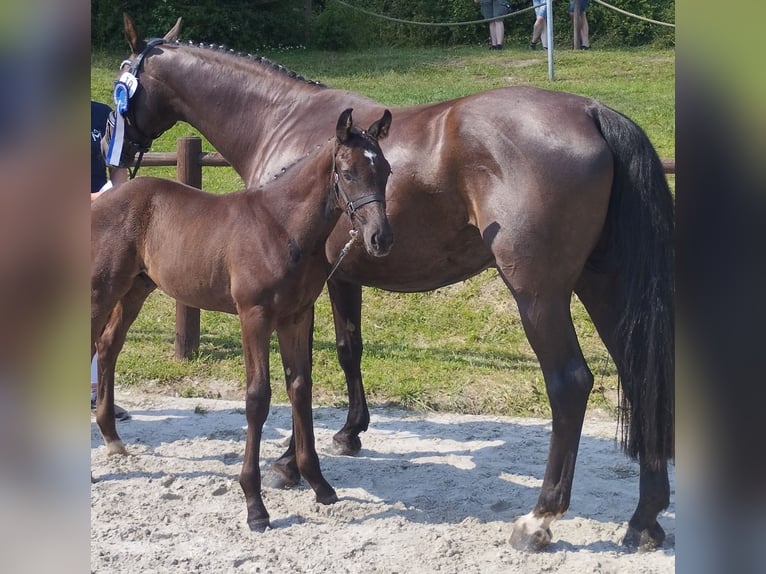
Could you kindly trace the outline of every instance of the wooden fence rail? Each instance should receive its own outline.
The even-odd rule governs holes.
[[[200,189],[202,188],[202,167],[226,167],[230,165],[219,153],[202,151],[202,139],[195,136],[177,138],[177,152],[154,152],[145,154],[141,164],[148,167],[177,166],[177,180]],[[175,356],[180,359],[189,359],[199,349],[200,335],[200,309],[187,307],[177,302],[176,307],[175,340]],[[676,174],[675,159],[662,159],[665,174]]]

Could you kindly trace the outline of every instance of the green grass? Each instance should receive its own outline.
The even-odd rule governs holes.
[[[404,295],[365,288],[362,327],[366,346],[362,366],[369,403],[394,404],[413,408],[513,415],[549,415],[540,368],[522,330],[512,297],[492,270],[467,281],[429,293]],[[389,106],[403,106],[447,99],[499,86],[533,85],[595,97],[629,116],[645,129],[661,157],[675,157],[674,51],[648,49],[578,52],[563,50],[556,55],[554,83],[548,80],[545,53],[508,49],[500,53],[467,47],[443,49],[382,49],[348,54],[292,50],[262,54],[305,76],[331,86],[361,92]],[[118,364],[118,384],[139,385],[190,396],[215,396],[223,386],[243,388],[244,378],[237,317],[203,311],[200,352],[189,362],[173,359],[174,303],[161,293],[152,294],[131,331]],[[346,405],[347,401],[344,379],[336,359],[329,299],[324,291],[317,302],[314,347],[314,393],[316,405]],[[596,380],[590,405],[612,409],[616,383],[615,369],[581,305],[575,298],[572,312],[583,350]],[[108,103],[116,68],[126,54],[93,54],[91,96]],[[239,178],[230,168],[204,168],[203,187],[212,192],[226,192],[242,187]],[[200,134],[189,125],[177,125],[156,142],[152,151],[172,151],[177,137]],[[286,402],[278,352],[272,339],[271,365],[274,401]],[[175,168],[142,168],[142,173],[174,178]],[[213,149],[204,141],[204,150]]]

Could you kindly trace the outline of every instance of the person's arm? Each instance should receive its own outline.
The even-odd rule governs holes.
[[[113,188],[120,184],[128,181],[128,171],[126,168],[108,167],[109,176],[109,180],[111,181]]]

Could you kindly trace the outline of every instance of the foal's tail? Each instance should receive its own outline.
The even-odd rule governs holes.
[[[674,212],[672,198],[659,157],[643,130],[628,118],[600,104],[591,110],[592,117],[612,151],[614,159],[614,177],[605,230],[608,249],[617,268],[617,286],[622,312],[614,334],[615,356],[620,382],[620,415],[624,450],[633,459],[638,457],[655,470],[674,456]]]

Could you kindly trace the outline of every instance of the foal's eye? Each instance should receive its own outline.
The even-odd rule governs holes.
[[[353,180],[352,175],[350,171],[348,170],[343,170],[342,173],[343,179],[349,182]]]

